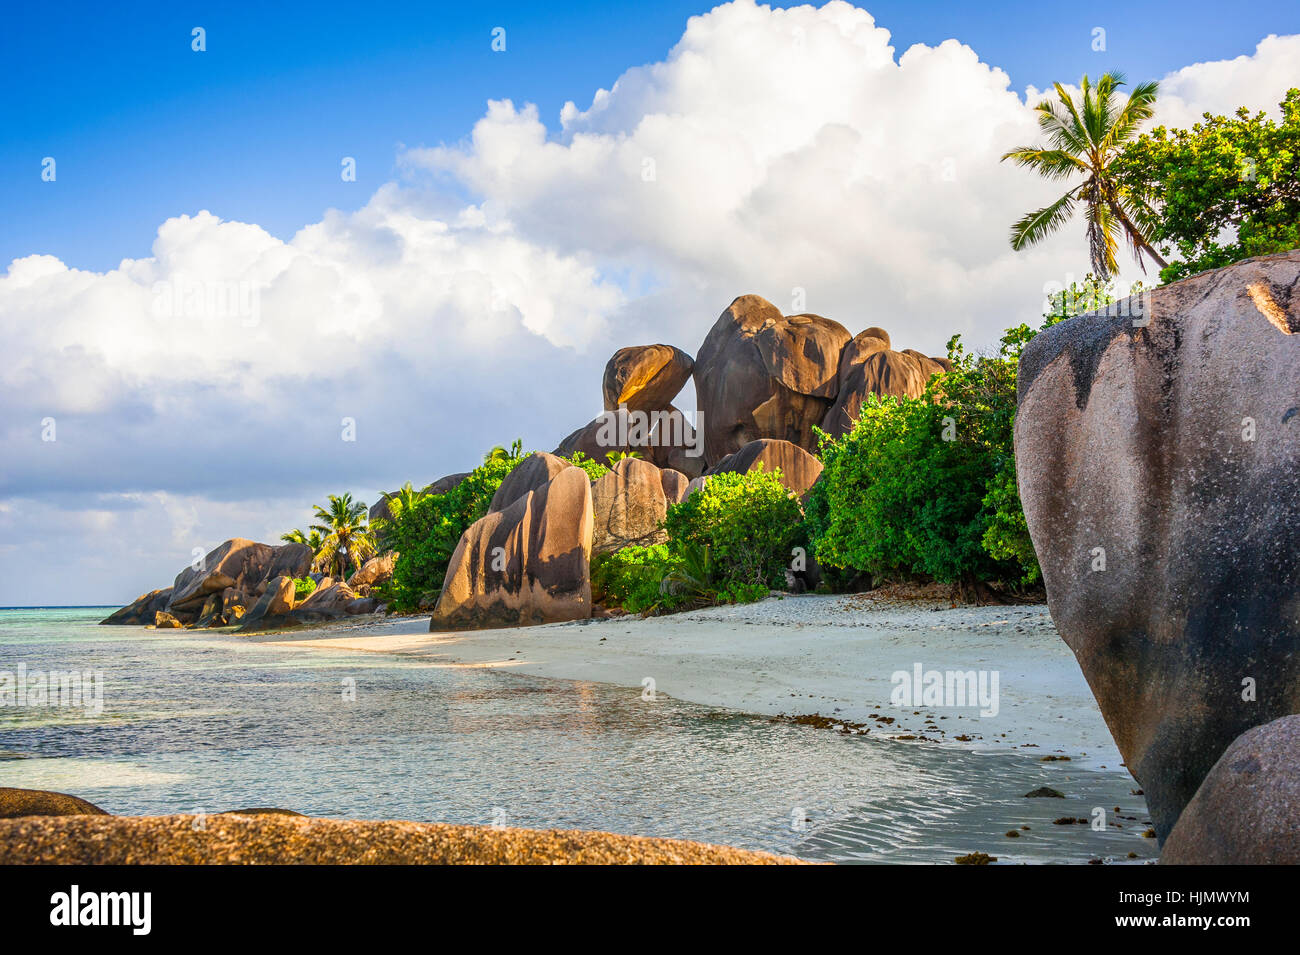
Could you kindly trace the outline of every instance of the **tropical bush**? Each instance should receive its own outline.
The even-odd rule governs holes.
[[[583,469],[591,480],[596,480],[606,474],[610,473],[610,468],[590,458],[584,452],[579,451],[570,456],[562,458],[570,463]]]
[[[771,587],[785,587],[785,572],[791,565],[794,548],[805,543],[800,500],[782,484],[779,471],[766,472],[761,468],[747,473],[714,474],[701,488],[682,501],[669,507],[664,523],[671,553],[680,560],[690,556],[692,564],[707,565],[706,580],[698,581],[705,588],[716,588],[716,599],[725,602],[753,600],[765,595]]]
[[[317,584],[315,580],[309,577],[294,578],[295,592],[295,600],[301,600],[315,591]]]
[[[1114,164],[1118,187],[1138,201],[1141,217],[1149,226],[1151,240],[1177,258],[1160,271],[1164,283],[1254,256],[1300,248],[1300,88],[1288,90],[1281,103],[1281,122],[1271,121],[1264,112],[1252,114],[1244,106],[1231,117],[1203,114],[1204,118],[1189,129],[1157,128],[1126,145]]]
[[[629,613],[643,613],[677,601],[663,592],[663,581],[676,567],[678,563],[665,543],[647,546],[629,546],[612,553],[596,555],[590,564],[593,601],[607,605],[621,607]]]
[[[385,546],[398,552],[391,583],[382,592],[397,611],[417,610],[422,600],[435,599],[441,589],[450,559],[462,535],[471,524],[485,515],[492,499],[503,480],[525,457],[514,448],[514,452],[489,453],[484,463],[473,471],[455,488],[445,494],[417,495],[404,501],[400,495],[389,499],[390,519],[382,523],[381,536]]]
[[[887,579],[921,577],[958,585],[971,597],[998,583],[1014,591],[1038,584],[1041,574],[1018,495],[1013,442],[1018,362],[1025,345],[1041,330],[1074,315],[1099,309],[1114,301],[1113,286],[1091,275],[1050,297],[1043,324],[1037,330],[1023,324],[1006,331],[994,353],[981,356],[967,352],[956,335],[947,343],[952,372],[933,378],[920,399],[869,396],[852,431],[836,439],[822,434],[819,449],[825,469],[808,496],[805,521],[813,552],[832,585],[864,574]]]

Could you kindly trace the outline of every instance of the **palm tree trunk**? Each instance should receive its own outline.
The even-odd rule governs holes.
[[[1119,219],[1133,242],[1139,249],[1150,255],[1160,268],[1166,267],[1168,263],[1152,246],[1141,232],[1124,213],[1117,203],[1108,199],[1107,202],[1113,212]]]

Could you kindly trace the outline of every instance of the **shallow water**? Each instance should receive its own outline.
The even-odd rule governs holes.
[[[976,849],[1010,862],[1126,861],[1128,852],[1154,859],[1156,841],[1140,837],[1149,817],[1130,777],[1121,771],[1082,770],[1016,753],[971,753],[952,747],[854,736],[666,699],[643,701],[640,690],[536,678],[493,670],[452,668],[378,654],[265,645],[234,637],[95,626],[112,608],[0,611],[0,670],[103,670],[105,707],[100,715],[51,706],[0,707],[0,785],[53,789],[81,796],[116,814],[157,814],[277,806],[319,816],[587,829],[686,838],[844,862],[945,862]],[[1052,825],[1056,817],[1091,817],[1094,807],[1105,807],[1108,827]],[[1068,799],[1025,799],[1023,793],[1044,785],[1066,792]],[[355,681],[355,701],[344,699],[345,681]],[[1005,831],[1031,826],[1014,840]]]

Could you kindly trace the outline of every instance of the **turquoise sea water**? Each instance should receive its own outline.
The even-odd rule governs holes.
[[[846,735],[665,699],[643,702],[640,690],[536,678],[490,670],[447,668],[380,654],[271,646],[231,636],[96,626],[112,608],[0,610],[0,672],[103,671],[103,713],[48,705],[0,706],[0,785],[68,791],[117,814],[157,814],[274,806],[321,816],[587,829],[686,838],[844,862],[950,862],[954,856],[979,849],[1009,862],[1075,862],[1155,858],[1155,840],[1141,838],[1147,811],[1123,772],[1074,770],[1014,753],[969,753],[955,748]],[[1100,833],[1085,825],[1053,825],[1062,816],[1087,817],[1100,805],[1112,824]],[[1045,784],[1066,792],[1068,799],[1025,799],[1022,794]],[[1031,827],[1013,840],[1004,834],[1023,825]]]

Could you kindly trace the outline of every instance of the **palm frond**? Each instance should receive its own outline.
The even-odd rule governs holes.
[[[1068,192],[1059,199],[1048,206],[1030,213],[1018,220],[1011,228],[1011,245],[1014,251],[1019,251],[1042,240],[1062,227],[1069,219],[1073,212],[1074,204],[1074,192]]]

